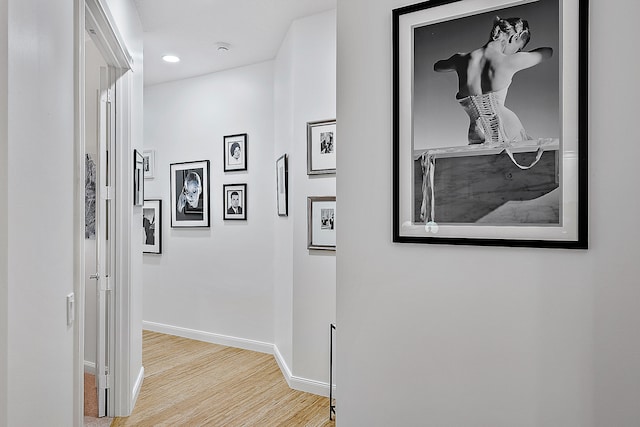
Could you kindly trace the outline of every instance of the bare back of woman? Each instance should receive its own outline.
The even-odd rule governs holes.
[[[526,52],[521,51],[528,43],[530,35],[527,21],[517,18],[501,19],[496,17],[489,41],[482,47],[467,53],[457,53],[448,58],[434,63],[434,70],[440,72],[456,71],[458,78],[458,91],[456,98],[469,116],[470,124],[468,136],[469,144],[477,144],[484,143],[499,144],[530,139],[516,114],[504,106],[507,91],[516,72],[533,66],[552,56],[552,48],[541,48]]]

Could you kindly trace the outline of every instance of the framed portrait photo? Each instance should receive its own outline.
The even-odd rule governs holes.
[[[134,149],[133,179],[133,206],[142,206],[144,198],[144,178],[143,174],[144,164],[144,160],[143,156],[139,151]]]
[[[393,238],[394,242],[587,249],[587,0],[431,0],[393,10]]]
[[[335,174],[336,170],[336,120],[326,120],[307,123],[307,171],[308,175],[328,174]]]
[[[155,175],[155,150],[143,150],[143,161],[144,179],[153,179]]]
[[[223,186],[224,208],[223,216],[224,220],[247,220],[247,184],[227,184]]]
[[[247,133],[244,134],[240,134],[224,136],[223,140],[224,156],[224,172],[233,171],[247,171],[247,147],[248,149]]]
[[[336,247],[336,230],[335,226],[336,216],[336,196],[313,196],[307,198],[308,228],[308,249],[325,250],[330,250],[335,251]]]
[[[287,155],[285,154],[278,158],[276,162],[277,194],[277,212],[279,216],[288,216],[288,166]]]
[[[162,201],[158,199],[144,200],[143,210],[143,253],[156,254],[161,254],[162,214]]]
[[[210,177],[209,160],[193,161],[195,162],[174,163],[170,165],[171,205],[171,227],[177,228],[186,227],[210,227]]]

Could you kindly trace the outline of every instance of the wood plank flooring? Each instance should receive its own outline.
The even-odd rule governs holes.
[[[266,354],[228,347],[147,331],[143,331],[143,364],[145,368],[145,379],[132,415],[125,418],[115,418],[112,427],[146,426],[217,426],[231,427],[241,426],[334,427],[336,422],[329,420],[328,398],[293,390],[289,388],[273,356]]]

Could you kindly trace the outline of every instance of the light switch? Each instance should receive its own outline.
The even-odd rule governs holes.
[[[75,299],[73,291],[72,293],[68,294],[67,297],[67,325],[69,326],[73,324],[75,316]]]

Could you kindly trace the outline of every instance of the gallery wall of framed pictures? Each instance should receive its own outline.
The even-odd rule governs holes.
[[[336,119],[308,121],[306,125],[307,131],[307,175],[311,178],[319,178],[323,176],[336,175],[337,145]],[[308,196],[307,201],[307,250],[335,250],[336,246],[335,242],[336,230],[335,220],[336,204],[335,196]]]

